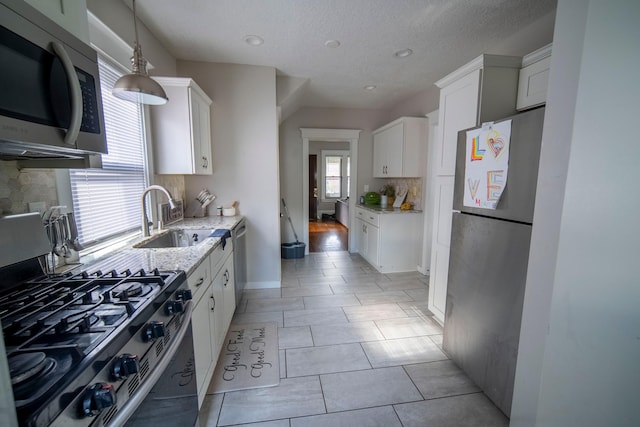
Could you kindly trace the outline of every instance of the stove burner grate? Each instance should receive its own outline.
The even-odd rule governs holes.
[[[47,374],[54,366],[55,362],[51,359],[46,357],[45,353],[40,352],[17,354],[10,356],[8,361],[9,365],[11,381],[12,385],[15,386],[26,383],[34,379]]]

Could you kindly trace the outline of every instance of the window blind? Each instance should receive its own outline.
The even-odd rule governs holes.
[[[103,169],[76,169],[70,170],[71,191],[80,242],[86,247],[133,230],[140,227],[140,196],[147,185],[142,109],[140,105],[115,98],[111,92],[116,80],[127,71],[99,56],[98,60],[108,154],[102,156]]]

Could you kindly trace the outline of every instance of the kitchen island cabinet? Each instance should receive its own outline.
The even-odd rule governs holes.
[[[426,146],[427,122],[425,118],[411,117],[402,117],[386,125],[373,131],[373,176],[379,178],[416,177],[422,176],[422,159]]]
[[[359,253],[377,270],[382,273],[412,271],[416,271],[419,260],[419,246],[421,242],[423,217],[421,211],[402,211],[398,209],[392,209],[370,208],[359,206],[355,210],[356,231],[356,239]]]
[[[153,77],[162,86],[170,100],[166,105],[150,106],[152,134],[156,174],[191,174],[212,175],[211,146],[210,108],[212,101],[202,89],[191,78],[163,77]]]

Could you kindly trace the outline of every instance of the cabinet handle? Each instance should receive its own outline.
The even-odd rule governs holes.
[[[204,277],[201,277],[195,285],[197,287],[201,286],[204,282]]]
[[[369,215],[369,219],[374,220],[374,217],[370,216]]]
[[[211,311],[215,311],[216,301],[214,296],[212,294],[210,297],[213,301],[213,308],[212,306]]]
[[[223,275],[225,279],[224,286],[226,287],[228,283],[229,278],[228,273],[228,269],[226,270],[225,271],[224,275]]]
[[[203,168],[208,168],[208,161],[207,157],[203,156],[202,155],[203,162],[204,160],[203,164]]]

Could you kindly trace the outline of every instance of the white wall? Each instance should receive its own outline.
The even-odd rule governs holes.
[[[183,61],[177,61],[178,75],[192,77],[213,100],[211,111],[213,176],[185,176],[187,200],[192,200],[202,188],[207,188],[217,196],[214,205],[227,205],[236,199],[239,203],[239,213],[247,217],[248,231],[247,243],[248,287],[280,287],[280,244],[278,134],[276,106],[275,68],[267,67]]]
[[[433,85],[410,98],[409,98],[398,103],[388,110],[385,119],[385,123],[390,122],[402,116],[417,117],[424,117],[429,113],[439,108],[439,101],[440,89]]]
[[[302,141],[300,128],[325,128],[348,129],[361,129],[358,146],[358,166],[357,177],[358,193],[352,196],[357,198],[363,191],[364,184],[369,184],[372,190],[379,187],[381,180],[372,178],[372,138],[371,131],[385,123],[383,117],[385,112],[377,110],[313,108],[305,107],[299,110],[284,121],[280,126],[280,189],[281,195],[285,200],[292,219],[293,224],[299,236],[303,234],[303,204],[309,201],[303,200],[302,189],[303,178],[302,173]],[[281,236],[282,242],[290,242],[295,240],[290,227],[284,217],[282,221]]]
[[[640,55],[638,44],[640,37],[640,3],[633,0],[597,1],[561,0],[558,5],[535,217],[511,422],[511,426],[640,426],[640,410],[637,394],[640,383],[640,294],[637,269],[640,228],[637,224],[639,167],[640,146],[637,142],[636,122],[639,115],[640,87],[637,83]]]

